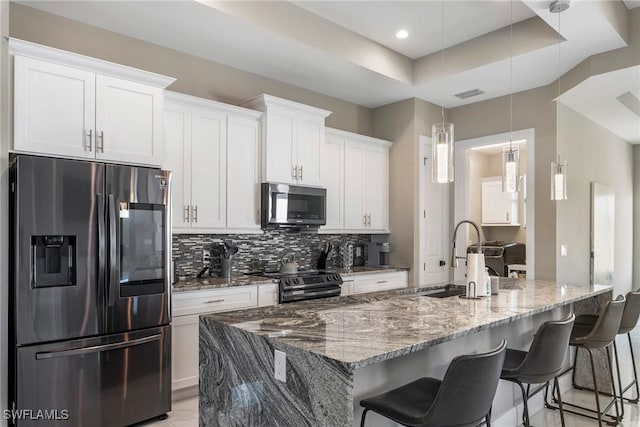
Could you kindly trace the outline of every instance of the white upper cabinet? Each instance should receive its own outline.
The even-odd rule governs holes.
[[[326,233],[334,232],[373,233],[389,233],[388,223],[389,149],[391,142],[339,130],[327,128],[325,142],[321,150],[322,170],[321,168],[322,185],[327,188],[327,225],[319,231]]]
[[[96,158],[103,160],[131,163],[155,165],[161,165],[163,161],[163,127],[162,123],[163,115],[163,89],[142,84],[118,78],[96,75]]]
[[[86,71],[25,57],[15,56],[14,64],[14,151],[57,153],[62,156],[85,158],[94,158],[95,100],[95,74]]]
[[[11,38],[9,45],[10,52],[14,58],[14,143],[11,151],[57,156],[157,166],[163,163],[163,89],[175,80],[171,78]]]
[[[163,168],[173,171],[172,192],[172,229],[174,233],[261,233],[258,213],[260,188],[259,171],[260,113],[253,111],[195,97],[168,92],[165,110],[166,160]]]
[[[482,179],[482,198],[481,200],[482,226],[518,226],[518,201],[519,193],[510,193],[502,191],[502,177],[491,177]]]
[[[321,171],[321,185],[326,188],[326,222],[325,229],[335,230],[344,229],[344,190],[345,192],[344,184],[345,180],[344,171],[344,158],[345,154],[344,145],[344,138],[338,135],[332,135],[327,131],[325,143],[321,147],[320,161],[322,166]]]
[[[324,120],[332,112],[264,94],[247,102],[244,106],[265,112],[262,120],[263,126],[262,161],[263,168],[262,175],[264,181],[317,186],[321,185],[320,168],[320,153],[324,138],[325,129]]]
[[[260,230],[260,185],[259,166],[260,154],[259,150],[260,134],[260,125],[256,117],[250,118],[229,114],[227,124],[227,222],[226,226],[230,231],[237,230]]]

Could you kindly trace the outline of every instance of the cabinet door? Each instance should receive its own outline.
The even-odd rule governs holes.
[[[322,165],[321,174],[321,185],[326,188],[327,192],[326,203],[326,226],[322,228],[330,230],[338,230],[344,228],[344,187],[345,183],[344,170],[344,138],[331,135],[327,135],[325,141],[322,145],[320,160]]]
[[[14,150],[18,151],[49,154],[67,157],[95,158],[95,74],[90,72],[20,56],[14,57]]]
[[[264,157],[264,169],[263,173],[265,181],[288,183],[296,184],[293,169],[296,164],[295,141],[295,114],[271,106],[266,116],[266,135],[263,153]]]
[[[228,115],[227,162],[227,228],[260,230],[259,212],[260,200],[259,155],[259,122],[256,120]]]
[[[488,180],[482,182],[482,224],[507,224],[511,221],[510,214],[512,207],[512,193],[502,192],[502,184],[500,180]]]
[[[172,171],[171,197],[172,205],[172,231],[177,232],[188,230],[190,225],[191,174],[190,170],[191,156],[191,115],[189,109],[175,105],[166,105],[164,121],[165,129],[165,159],[163,169]]]
[[[191,315],[187,316],[174,317],[172,321],[172,390],[176,390],[197,385],[199,381],[199,315]]]
[[[191,129],[191,166],[186,170],[191,172],[191,228],[204,231],[226,227],[226,141],[227,135],[225,114],[192,108]]]
[[[346,229],[365,229],[365,175],[366,153],[366,144],[359,142],[346,140],[344,152],[344,201],[345,217],[344,221]]]
[[[161,89],[117,78],[96,75],[96,143],[97,147],[96,158],[104,160],[158,166],[162,165],[164,152],[163,145],[162,126],[163,108],[163,93]]]
[[[258,287],[258,307],[271,306],[278,304],[278,284],[259,284]]]
[[[321,165],[320,153],[324,138],[324,123],[316,118],[306,117],[302,115],[298,117],[297,124],[297,165],[299,169],[299,183],[307,185],[320,185]]]
[[[367,147],[366,168],[366,212],[369,217],[368,228],[375,230],[388,230],[388,189],[389,185],[388,170],[388,151],[385,147],[372,145]]]

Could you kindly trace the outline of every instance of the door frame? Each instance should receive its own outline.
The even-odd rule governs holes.
[[[418,206],[415,228],[418,238],[414,239],[414,260],[413,264],[415,267],[414,280],[417,280],[418,287],[422,286],[425,282],[426,272],[422,267],[425,256],[425,248],[423,244],[423,238],[426,232],[425,219],[421,213],[426,209],[425,186],[430,184],[430,177],[425,175],[425,169],[423,166],[423,159],[428,158],[430,154],[426,148],[432,144],[432,138],[423,135],[419,135],[418,140],[418,183],[417,187],[418,195],[417,194]],[[445,215],[445,229],[449,230],[450,226],[450,217],[451,195],[450,186],[447,185],[446,193],[447,207],[444,211]],[[450,249],[447,243],[449,239],[449,231],[445,232],[445,254]]]
[[[454,233],[452,227],[460,221],[469,217],[469,195],[468,180],[469,158],[467,150],[484,145],[503,143],[511,138],[515,140],[525,139],[527,155],[526,176],[526,193],[527,197],[525,210],[526,216],[526,244],[527,280],[535,279],[535,164],[535,128],[526,129],[474,138],[455,142],[455,155],[454,194],[453,214],[449,216],[453,218],[453,223],[450,223],[450,232]],[[457,236],[456,246],[460,251],[468,245],[464,238],[467,234],[463,232]],[[459,268],[454,271],[454,280],[461,280],[465,277],[463,269]]]

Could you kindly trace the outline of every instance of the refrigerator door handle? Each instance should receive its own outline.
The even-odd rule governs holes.
[[[122,342],[79,348],[49,352],[40,352],[36,353],[36,360],[48,359],[81,355],[112,350],[127,348],[160,340],[161,334],[156,334],[150,336]]]
[[[105,219],[105,197],[102,193],[97,195],[98,215],[98,243],[99,247],[98,254],[98,306],[104,304],[104,295],[106,271],[106,254],[107,256],[106,247],[106,234],[105,230],[106,226]]]
[[[109,226],[109,264],[108,287],[108,306],[110,307],[114,306],[119,284],[117,245],[117,228],[116,217],[117,213],[113,194],[109,194],[108,197],[108,214],[107,212]]]

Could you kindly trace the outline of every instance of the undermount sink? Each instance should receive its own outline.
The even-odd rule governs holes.
[[[455,296],[464,295],[466,292],[465,287],[452,284],[449,284],[444,287],[432,290],[421,293],[420,295],[423,296],[435,298],[445,298]]]

